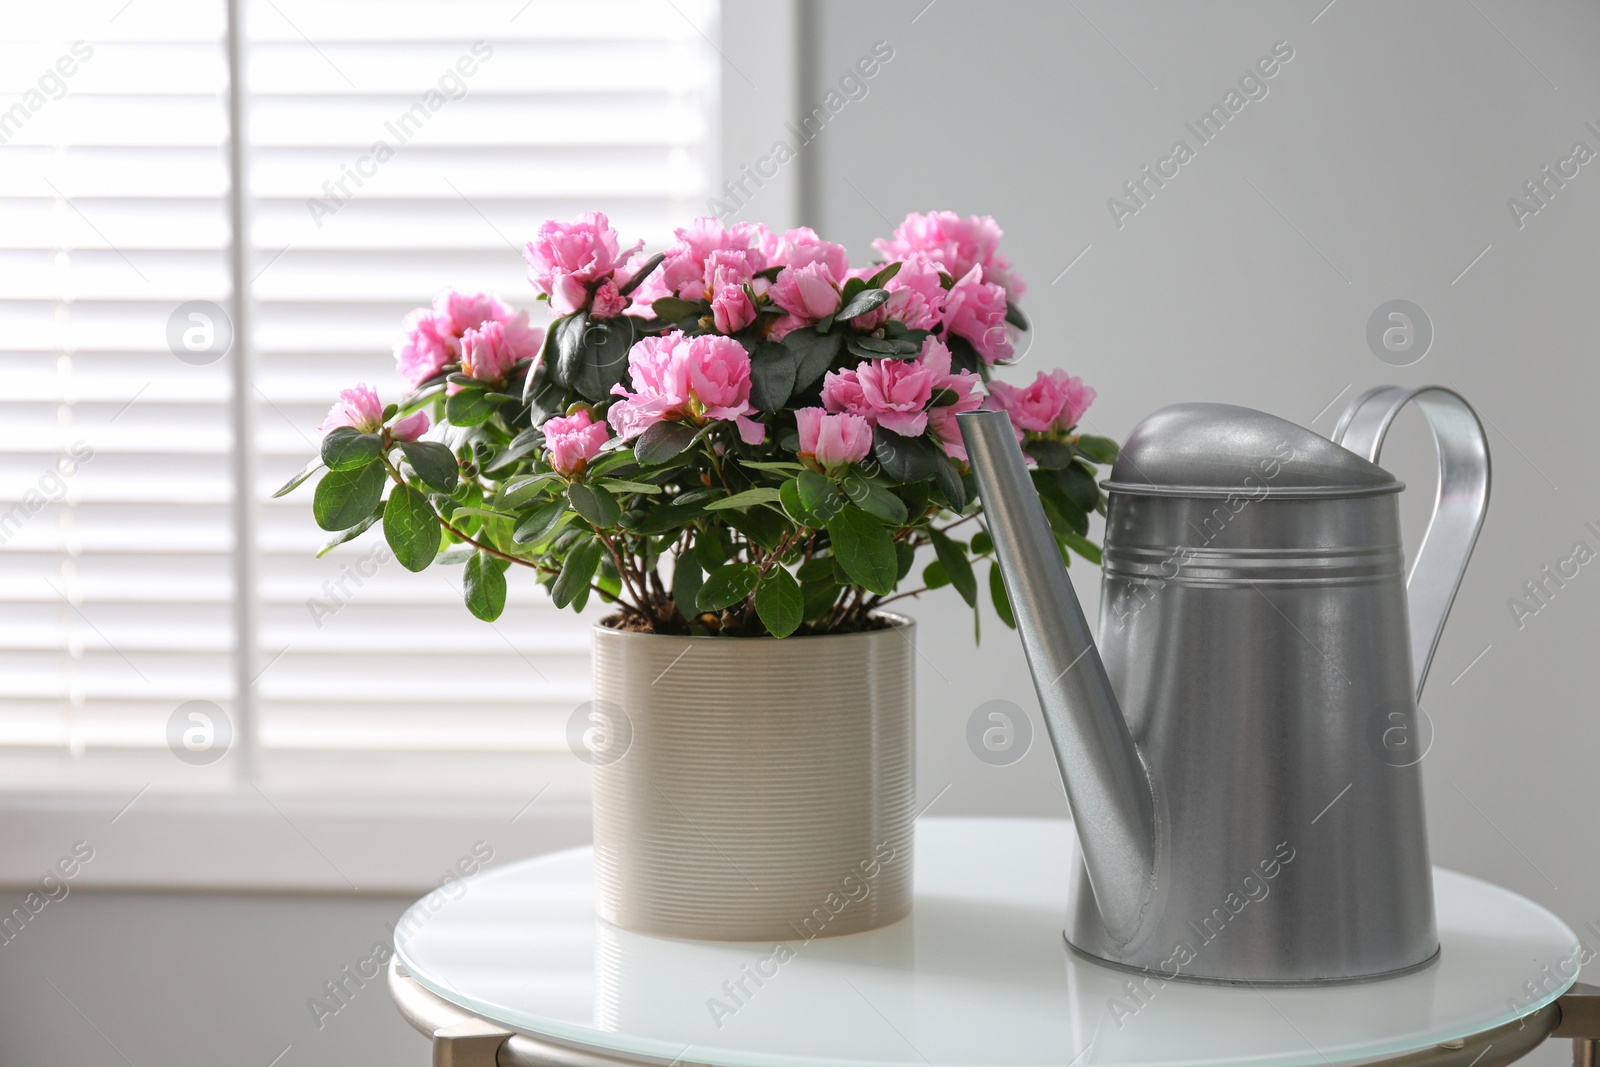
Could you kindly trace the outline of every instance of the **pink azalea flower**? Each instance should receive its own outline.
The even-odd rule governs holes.
[[[735,251],[745,253],[751,274],[767,267],[767,255],[762,246],[771,236],[763,227],[741,222],[725,228],[713,215],[695,218],[689,226],[675,230],[677,240],[668,250],[661,266],[640,286],[638,302],[648,303],[663,296],[671,295],[691,301],[709,299],[707,261],[715,251]]]
[[[318,433],[325,434],[339,427],[350,427],[364,433],[376,433],[382,428],[384,407],[375,390],[363,383],[341,391],[339,397],[318,429]],[[392,439],[401,441],[415,441],[429,428],[429,417],[421,411],[396,421],[390,428]]]
[[[810,227],[802,227],[789,230],[777,238],[767,258],[767,265],[781,265],[789,267],[801,267],[811,264],[822,264],[835,283],[844,281],[849,269],[847,251],[843,246],[822,240]]]
[[[1007,308],[1005,290],[998,285],[983,281],[983,267],[976,265],[958,280],[945,296],[944,317],[947,331],[969,340],[987,365],[1009,360],[1014,351],[1005,320]]]
[[[871,424],[863,417],[849,413],[831,414],[819,406],[795,410],[800,443],[799,455],[812,457],[825,469],[832,470],[858,462],[865,457],[872,447],[873,433]]]
[[[790,333],[797,329],[813,325],[810,320],[791,314],[786,314],[775,319],[768,328],[768,339],[775,342],[780,342]]]
[[[620,268],[643,247],[643,240],[626,250],[621,250],[618,236],[603,213],[587,212],[575,224],[548,220],[542,225],[535,239],[528,243],[524,253],[530,280],[536,290],[548,296],[552,309],[558,315],[566,315],[578,310],[588,303],[588,286]]]
[[[983,384],[980,375],[967,371],[951,373],[952,359],[947,346],[935,336],[925,340],[919,360],[934,376],[935,400],[947,400],[928,409],[929,426],[940,441],[947,455],[964,463],[968,457],[955,415],[962,412],[974,410],[982,406],[984,401]]]
[[[710,300],[716,330],[726,334],[732,334],[750,325],[756,319],[756,308],[745,288],[752,282],[754,273],[747,253],[741,250],[713,250],[705,259],[705,290]]]
[[[408,314],[402,326],[406,337],[395,349],[396,368],[401,378],[413,388],[421,382],[438,374],[454,357],[452,346],[456,339],[443,329],[439,318],[431,308],[418,308]]]
[[[759,444],[765,437],[765,427],[748,416],[755,410],[750,404],[750,358],[741,344],[731,338],[715,335],[688,336],[678,331],[663,336],[643,338],[629,352],[631,390],[618,383],[611,392],[623,399],[611,405],[606,417],[621,439],[629,440],[662,420],[684,420],[702,424],[707,421],[733,421],[746,444]]]
[[[1097,395],[1095,390],[1083,383],[1081,379],[1058,369],[1050,372],[1040,372],[1032,383],[1021,388],[998,381],[991,383],[987,407],[1007,411],[1020,439],[1026,432],[1045,433],[1070,430],[1079,422]]]
[[[538,346],[530,343],[532,331],[522,332],[502,322],[489,321],[476,328],[467,330],[461,339],[460,362],[463,374],[486,383],[501,383],[519,360],[538,356]]]
[[[1003,232],[993,218],[988,216],[968,216],[963,218],[948,210],[923,214],[910,213],[895,230],[891,238],[873,241],[874,247],[889,260],[902,260],[912,252],[925,252],[953,278],[961,278],[975,266],[981,266],[990,281],[1001,286],[1014,298],[1022,297],[1027,289],[1021,278],[1015,274],[1009,260],[997,252],[998,244]]]
[[[327,416],[316,431],[322,435],[340,427],[350,427],[364,433],[375,433],[382,425],[383,406],[375,390],[362,383],[340,392],[339,398],[330,409]]]
[[[606,423],[594,421],[587,409],[580,409],[570,416],[552,418],[543,423],[542,430],[552,467],[559,473],[570,476],[581,473],[599,453],[603,444],[610,438]]]
[[[733,334],[750,325],[756,319],[756,309],[743,285],[729,284],[715,290],[711,300],[713,318],[716,329],[725,334]]]
[[[421,437],[428,429],[430,424],[428,415],[424,412],[419,411],[402,418],[391,424],[390,429],[392,438],[397,441],[414,441]]]
[[[862,416],[875,425],[909,437],[920,436],[927,428],[926,408],[933,394],[936,378],[934,370],[921,362],[892,358],[884,358],[860,363],[856,369],[829,373],[824,380],[822,399],[826,410],[836,413],[845,412]]]
[[[515,312],[507,305],[491,295],[480,293],[467,294],[447,290],[435,298],[432,307],[415,309],[406,318],[404,328],[406,336],[396,350],[397,371],[411,388],[438,374],[444,366],[460,359],[462,337],[467,331],[492,321],[503,325],[518,351],[529,356],[536,355],[543,343],[543,330],[529,325],[527,312]]]
[[[913,252],[903,261],[900,270],[883,286],[889,297],[886,303],[866,315],[852,320],[851,325],[860,330],[875,330],[891,318],[912,329],[928,329],[938,325],[946,296],[940,275],[940,267],[923,252]]]
[[[807,324],[817,321],[837,311],[840,305],[840,294],[833,274],[825,263],[818,261],[798,266],[790,265],[780,272],[770,291],[772,301],[791,315]]]
[[[617,285],[613,279],[606,279],[596,290],[591,301],[590,314],[591,319],[600,320],[610,319],[622,314],[629,304],[629,298],[621,294]]]

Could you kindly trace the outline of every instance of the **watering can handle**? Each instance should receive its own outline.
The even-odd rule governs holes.
[[[1486,434],[1473,408],[1458,393],[1440,386],[1413,388],[1382,386],[1363,394],[1342,414],[1331,440],[1373,462],[1377,462],[1389,427],[1400,410],[1414,400],[1430,425],[1440,461],[1439,485],[1433,512],[1407,582],[1410,625],[1410,648],[1418,700],[1421,693],[1437,643],[1482,525],[1489,497],[1491,469]]]

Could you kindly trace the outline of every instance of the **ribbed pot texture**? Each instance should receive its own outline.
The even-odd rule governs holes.
[[[621,756],[594,763],[594,833],[598,915],[626,929],[656,935],[715,940],[787,940],[861,932],[894,922],[909,914],[912,897],[912,825],[914,813],[914,626],[909,620],[893,616],[894,627],[855,634],[778,638],[667,637],[594,627],[593,679],[597,709],[622,722],[629,741]]]

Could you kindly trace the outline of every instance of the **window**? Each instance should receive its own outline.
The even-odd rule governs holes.
[[[405,573],[374,534],[319,559],[308,486],[282,501],[268,497],[316,449],[315,429],[338,389],[363,380],[398,399],[391,354],[403,315],[445,286],[489,290],[543,318],[524,277],[520,250],[542,219],[596,209],[656,247],[703,206],[717,170],[718,65],[715,0],[567,3],[515,0],[168,0],[102,6],[32,5],[11,14],[0,144],[0,782],[26,787],[226,784],[242,777],[283,788],[356,789],[415,781],[442,789],[524,788],[530,779],[581,783],[584,768],[566,752],[566,719],[588,691],[586,627],[525,582],[498,624],[477,623],[459,604],[459,569]],[[206,766],[203,712],[220,707],[235,733],[227,757]],[[236,124],[228,92],[232,69],[244,71]],[[173,759],[191,729],[192,760]]]

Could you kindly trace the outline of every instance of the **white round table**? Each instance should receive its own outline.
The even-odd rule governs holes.
[[[1071,823],[1052,820],[924,819],[916,832],[915,910],[909,919],[870,934],[775,943],[694,942],[635,935],[594,918],[591,850],[583,847],[480,874],[453,900],[439,892],[415,904],[398,923],[392,990],[404,1014],[440,1039],[460,1039],[440,1063],[692,1063],[736,1067],[809,1067],[860,1064],[882,1067],[1247,1064],[1274,1067],[1391,1061],[1504,1063],[1523,1054],[1559,1024],[1556,1002],[1576,978],[1580,947],[1575,933],[1546,909],[1506,890],[1455,872],[1435,870],[1440,956],[1434,966],[1384,981],[1310,988],[1232,986],[1150,980],[1087,962],[1067,950],[1062,935],[1066,890],[1076,857]]]

